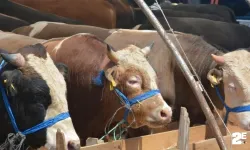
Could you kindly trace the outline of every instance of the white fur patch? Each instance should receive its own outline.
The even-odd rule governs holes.
[[[52,101],[52,104],[48,107],[45,118],[46,120],[54,117],[59,114],[64,112],[68,112],[68,106],[66,98],[66,84],[64,79],[62,75],[59,71],[54,64],[54,63],[48,54],[47,55],[47,59],[39,58],[33,55],[34,54],[29,54],[26,58],[28,59],[26,63],[34,69],[46,82],[50,89],[50,93]],[[79,141],[79,137],[78,137],[74,128],[73,125],[71,118],[70,118],[63,120],[48,128],[47,129],[47,144],[46,146],[51,148],[55,147],[56,141],[56,133],[57,129],[61,129],[61,130],[65,135],[67,142],[66,140],[67,144],[69,140],[75,140]]]
[[[143,70],[149,75],[150,79],[150,88],[153,89],[158,89],[156,82],[157,77],[155,72],[154,70],[147,60],[144,56],[142,52],[140,52],[140,48],[137,47],[133,45],[130,45],[130,46],[122,50],[116,52],[119,56],[120,59],[119,64],[121,64],[125,66],[128,64],[130,64],[134,65],[138,67],[142,70]]]
[[[28,36],[33,37],[38,33],[42,31],[48,24],[47,22],[37,22],[29,26],[33,27],[33,28],[29,34]]]
[[[64,39],[60,41],[60,43],[55,46],[53,50],[53,52],[55,52],[56,53],[61,47],[63,43],[69,39],[72,39],[74,37],[79,36],[92,35],[89,33],[80,33],[76,34],[72,36],[65,38]],[[44,44],[54,40],[56,40],[56,37],[55,39],[49,40],[43,43]],[[60,37],[59,39],[61,39]]]

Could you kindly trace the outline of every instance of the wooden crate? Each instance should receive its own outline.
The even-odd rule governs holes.
[[[174,130],[172,131],[164,132],[145,136],[134,138],[124,140],[120,140],[101,144],[94,145],[90,146],[82,147],[81,150],[165,150],[170,149],[172,150],[177,149],[176,146],[178,139],[178,130]],[[204,125],[200,125],[202,126],[191,127],[189,133],[190,131],[189,138],[189,149],[192,150],[219,150],[219,146],[214,138],[209,139],[205,139],[206,135],[206,126]],[[247,140],[245,144],[241,145],[231,145],[231,137],[230,135],[224,136],[228,149],[239,150],[250,150],[250,132],[247,132]],[[231,133],[234,132],[246,132],[241,129],[235,126],[228,126],[229,129]]]

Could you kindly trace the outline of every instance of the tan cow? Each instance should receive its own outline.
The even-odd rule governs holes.
[[[12,51],[13,52],[19,49],[20,48],[25,47],[23,46],[31,45],[43,42],[44,41],[46,40],[37,39],[30,37],[16,34],[9,32],[0,32],[0,48],[8,50],[8,51]]]
[[[219,66],[211,70],[208,74],[208,79],[213,82],[211,75],[215,75],[217,81],[223,81],[225,97],[225,103],[226,107],[230,107],[232,109],[239,109],[230,111],[225,108],[223,116],[226,117],[228,111],[228,120],[236,125],[237,125],[246,130],[250,130],[250,90],[249,86],[250,80],[250,54],[247,50],[239,49],[239,50],[228,53],[221,56],[213,55],[212,56],[214,60]]]
[[[104,40],[111,34],[112,30],[99,27],[84,25],[75,25],[62,23],[54,22],[41,21],[37,22],[28,26],[26,26],[20,27],[12,31],[14,33],[28,36],[40,39],[45,39],[47,40],[52,38],[65,37],[71,36],[78,33],[90,33],[95,35],[102,40]]]

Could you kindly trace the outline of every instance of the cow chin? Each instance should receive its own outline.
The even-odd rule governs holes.
[[[234,113],[234,116],[236,116],[236,124],[234,121],[233,123],[238,125],[243,129],[249,131],[250,131],[250,112],[243,112],[239,113]]]
[[[167,126],[167,123],[168,125],[171,121],[171,118],[169,118],[169,119],[163,122],[162,121],[158,122],[150,122],[152,121],[148,122],[147,121],[147,126],[151,128],[162,128]]]
[[[137,121],[130,125],[130,127],[135,129],[138,128],[145,126],[148,126],[150,128],[161,128],[166,127],[170,122],[171,124],[171,118],[167,119],[169,120],[161,121],[150,121],[146,120],[138,122],[139,121]],[[128,121],[129,123],[131,122],[129,121]]]
[[[80,140],[73,127],[72,123],[71,118],[67,118],[67,119],[61,121],[52,126],[47,129],[47,142],[45,146],[46,149],[49,150],[55,150],[56,148],[56,134],[58,129],[59,129],[64,133],[65,139],[65,147],[66,147],[70,150],[79,150],[80,148]]]

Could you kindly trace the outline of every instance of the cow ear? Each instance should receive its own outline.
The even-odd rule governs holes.
[[[113,85],[114,88],[117,84],[115,80],[115,71],[116,67],[114,67],[107,69],[105,72],[105,76],[108,81]]]
[[[35,48],[34,54],[35,54],[40,57],[46,58],[47,56],[46,46],[45,48],[41,43],[37,43],[37,44],[31,46]]]
[[[118,79],[121,74],[125,72],[125,69],[123,67],[119,66],[115,66],[111,68],[110,68],[105,71],[105,75],[106,79],[113,85],[114,88],[118,83],[119,85],[119,81]]]
[[[223,79],[223,71],[219,69],[215,68],[214,68],[210,70],[207,75],[207,78],[210,82],[211,83],[214,85],[218,85]]]
[[[55,64],[59,71],[64,77],[66,80],[68,77],[68,68],[65,64],[61,63],[57,63]]]

